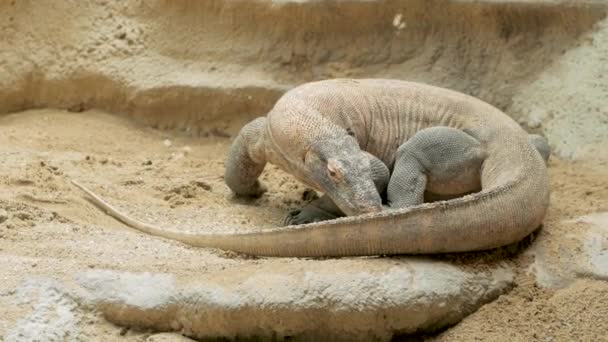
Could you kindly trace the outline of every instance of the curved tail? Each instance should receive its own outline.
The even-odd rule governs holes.
[[[481,192],[455,199],[378,213],[347,217],[329,221],[295,226],[279,227],[256,232],[227,234],[200,234],[167,230],[137,221],[120,212],[91,191],[77,182],[71,182],[90,196],[95,203],[110,215],[129,226],[145,233],[179,241],[192,246],[225,249],[252,255],[290,257],[337,256],[357,256],[387,254],[425,254],[485,250],[516,242],[528,235],[540,225],[544,217],[549,201],[548,175],[544,162],[538,153],[528,146],[521,145],[508,150],[516,152],[499,153],[489,157],[484,164]]]

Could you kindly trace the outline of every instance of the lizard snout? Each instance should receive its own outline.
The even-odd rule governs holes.
[[[356,201],[356,204],[349,201],[349,205],[345,208],[341,209],[349,216],[367,214],[372,213],[376,213],[382,211],[382,207],[381,200],[378,195],[363,201],[362,200]]]
[[[371,201],[364,203],[359,203],[355,205],[351,202],[337,202],[335,203],[347,204],[340,206],[340,209],[348,216],[363,215],[361,214],[376,213],[382,210],[381,200],[376,205],[375,201]]]
[[[359,214],[377,213],[378,212],[382,211],[382,207],[381,205],[375,206],[377,205],[371,205],[369,206],[364,206],[359,208]]]

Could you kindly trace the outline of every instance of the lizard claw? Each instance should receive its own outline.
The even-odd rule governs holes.
[[[252,187],[245,190],[241,190],[240,192],[235,194],[237,197],[252,198],[257,198],[261,196],[267,191],[267,187],[259,182],[257,180]]]
[[[296,225],[312,223],[317,222],[334,219],[336,218],[336,216],[313,206],[307,206],[303,208],[291,210],[286,216],[283,221],[283,225]]]
[[[286,215],[283,220],[283,224],[284,226],[300,224],[302,223],[297,223],[298,221],[297,217],[301,212],[303,210],[299,209],[296,209],[289,211],[287,215]]]

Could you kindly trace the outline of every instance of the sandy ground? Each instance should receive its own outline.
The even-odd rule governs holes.
[[[143,220],[173,227],[184,227],[211,231],[225,225],[237,226],[244,230],[278,224],[286,211],[301,204],[305,188],[283,172],[269,166],[262,177],[270,187],[268,193],[261,198],[250,202],[234,201],[222,180],[224,156],[231,140],[225,132],[232,128],[217,126],[209,137],[195,138],[143,126],[129,119],[96,111],[77,113],[53,110],[35,110],[0,117],[0,153],[3,162],[0,166],[0,202],[6,210],[0,212],[0,256],[3,261],[0,288],[0,335],[4,334],[24,312],[1,312],[12,292],[25,278],[38,275],[68,280],[78,271],[95,268],[142,272],[170,272],[185,279],[202,272],[223,270],[245,264],[256,265],[257,259],[246,259],[223,252],[194,248],[137,233],[105,215],[91,204],[69,183],[69,179],[76,179],[96,190],[117,206]],[[553,290],[539,288],[525,270],[531,259],[525,252],[504,258],[519,269],[516,289],[485,306],[456,326],[439,335],[426,337],[442,341],[465,340],[498,340],[525,341],[576,340],[597,341],[608,338],[608,282],[581,280],[563,289]],[[551,207],[544,226],[533,243],[559,249],[559,236],[573,229],[585,229],[563,222],[582,215],[608,210],[608,166],[605,161],[583,161],[571,162],[553,159],[550,163],[553,194]],[[105,322],[93,313],[86,313],[82,328],[89,340],[103,340],[109,337],[127,341],[145,340],[151,333],[124,330]],[[278,259],[277,264],[288,263],[290,259]],[[178,337],[164,335],[170,340]]]

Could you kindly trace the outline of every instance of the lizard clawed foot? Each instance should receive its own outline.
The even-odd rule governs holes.
[[[246,190],[242,190],[234,194],[238,197],[244,197],[257,198],[263,195],[268,190],[266,186],[262,185],[259,181],[256,181],[256,182],[251,188]]]
[[[307,206],[303,208],[291,210],[285,217],[283,221],[283,225],[297,225],[329,220],[337,218],[338,216],[327,212],[319,208],[312,206]]]
[[[265,186],[259,183],[257,187],[250,196],[255,197],[257,197],[256,198],[261,196],[266,192],[268,191],[268,188]]]

